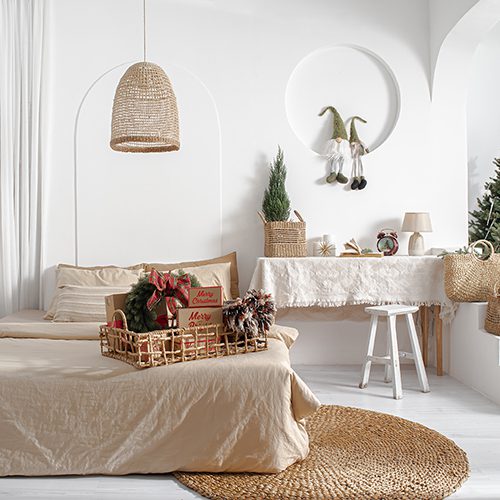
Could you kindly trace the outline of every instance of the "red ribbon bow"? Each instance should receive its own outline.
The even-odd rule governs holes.
[[[175,314],[177,309],[177,300],[184,306],[188,306],[188,300],[189,290],[191,286],[191,282],[188,274],[181,275],[179,278],[170,273],[162,273],[152,269],[149,276],[149,282],[155,286],[155,290],[147,302],[147,306],[149,310],[152,310],[160,301],[164,296],[168,310],[173,314]]]

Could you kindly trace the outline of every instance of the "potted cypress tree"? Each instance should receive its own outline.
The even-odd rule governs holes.
[[[264,256],[269,257],[307,257],[306,230],[306,224],[298,212],[294,211],[299,221],[290,221],[291,204],[285,185],[287,172],[282,149],[278,145],[278,153],[270,166],[269,183],[265,191],[262,206],[262,212],[258,212],[264,224],[265,241]]]

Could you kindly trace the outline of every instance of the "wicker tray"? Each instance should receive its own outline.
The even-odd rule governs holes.
[[[119,318],[123,323],[123,328],[104,325],[100,326],[100,342],[102,355],[120,360],[128,363],[139,369],[209,358],[218,358],[226,356],[262,351],[268,349],[268,342],[267,333],[262,333],[256,338],[248,338],[246,334],[238,336],[233,332],[223,331],[223,325],[209,325],[192,328],[173,328],[143,333],[137,333],[129,331],[125,315],[122,310],[116,310],[112,318]]]

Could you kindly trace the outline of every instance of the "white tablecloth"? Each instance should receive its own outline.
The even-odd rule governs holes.
[[[286,258],[259,258],[252,279],[250,287],[264,290],[273,294],[278,308],[303,307],[339,307],[344,305],[401,303],[415,305],[442,305],[442,319],[452,319],[456,305],[446,297],[444,289],[444,280],[443,259],[433,256],[414,257],[404,256],[393,256],[380,258],[348,258],[326,257]]]

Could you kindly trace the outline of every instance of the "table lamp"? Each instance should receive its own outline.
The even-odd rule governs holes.
[[[411,256],[423,256],[425,251],[424,244],[424,239],[420,232],[432,232],[432,227],[429,213],[425,212],[406,212],[404,218],[401,231],[404,232],[413,232],[409,240],[408,253]]]

